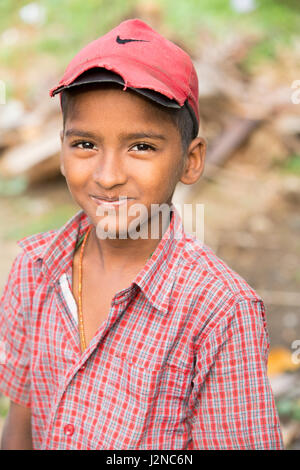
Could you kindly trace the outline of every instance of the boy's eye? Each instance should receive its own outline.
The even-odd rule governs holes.
[[[137,150],[142,152],[145,151],[155,151],[155,148],[152,146],[148,144],[144,143],[140,143],[135,145],[130,149],[133,150]]]
[[[132,149],[131,150],[140,152],[155,151],[155,148],[152,146],[148,144],[144,143],[139,143],[130,148]],[[95,146],[92,142],[86,141],[79,141],[71,144],[72,147],[84,149],[89,150],[93,150],[94,145]]]
[[[73,147],[86,149],[91,150],[93,149],[94,144],[88,141],[78,141],[80,142],[76,142],[71,145]],[[82,145],[82,147],[78,147],[81,145]]]

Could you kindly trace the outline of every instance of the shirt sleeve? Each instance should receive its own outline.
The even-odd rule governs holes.
[[[30,407],[30,362],[28,333],[26,325],[26,304],[25,300],[26,290],[26,284],[24,281],[28,275],[26,271],[26,265],[23,251],[15,258],[5,286],[3,294],[0,301],[0,344],[1,348],[0,369],[0,392],[18,404],[28,407]]]
[[[191,449],[284,449],[279,419],[275,405],[273,394],[267,375],[267,365],[269,349],[269,337],[266,325],[265,308],[262,300],[246,298],[235,302],[229,314],[224,317],[212,331],[202,345],[197,348],[195,360],[195,372],[191,397]]]

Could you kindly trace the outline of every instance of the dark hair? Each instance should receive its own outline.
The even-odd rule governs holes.
[[[153,101],[150,102],[157,106],[165,111],[170,117],[173,122],[177,127],[180,133],[181,137],[182,149],[184,157],[185,157],[189,145],[195,136],[194,133],[195,133],[193,121],[191,114],[186,104],[182,107],[180,109],[176,108],[169,108],[158,104]],[[84,89],[94,89],[100,86],[96,83],[92,84],[84,85],[69,89],[62,90],[61,95],[61,105],[63,117],[63,128],[65,128],[65,124],[69,108],[72,106],[72,97],[82,90],[82,86]],[[115,84],[111,84],[111,85],[119,86]]]

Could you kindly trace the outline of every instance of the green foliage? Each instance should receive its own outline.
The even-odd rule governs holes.
[[[19,176],[11,179],[5,179],[0,177],[0,196],[13,196],[17,195],[22,194],[27,187],[27,180],[23,176]]]
[[[32,57],[36,54],[44,53],[54,55],[62,68],[70,60],[79,49],[92,40],[101,35],[114,26],[124,18],[136,1],[132,0],[122,1],[124,0],[88,0],[84,1],[74,0],[41,0],[35,2],[46,8],[45,24],[27,27],[28,39],[25,43],[7,46],[0,49],[0,60],[3,65],[16,67],[20,57]],[[20,27],[24,28],[19,13],[20,8],[31,2],[15,0],[0,0],[0,32],[13,27]]]
[[[121,21],[126,14],[134,1],[110,0],[90,0],[86,1],[78,0],[44,0],[40,2],[46,8],[47,14],[47,19],[43,35],[37,44],[37,50],[45,52],[54,53],[58,57],[61,62],[68,62],[80,48],[97,37],[101,35]]]
[[[266,53],[266,57],[270,57],[270,50],[276,47],[277,42],[281,41],[285,42],[298,35],[300,24],[300,7],[298,3],[294,2],[282,2],[278,0],[256,0],[257,8],[254,10],[245,14],[238,13],[231,8],[229,0],[190,0],[185,2],[178,0],[161,0],[160,3],[163,7],[165,14],[165,21],[173,28],[181,34],[194,39],[194,44],[197,45],[197,38],[196,33],[203,28],[210,30],[220,39],[233,31],[244,33],[248,31],[259,33],[265,38],[266,44],[261,46],[254,53],[254,57],[265,57],[264,49]]]
[[[12,222],[8,226],[8,230],[4,234],[3,238],[15,240],[37,233],[57,229],[64,225],[75,213],[74,206],[70,204],[64,204],[52,208],[41,215],[37,216],[33,216],[31,215],[26,218],[26,211],[22,212],[19,206],[20,216],[15,218],[19,221]],[[27,222],[24,224],[24,219]]]
[[[245,67],[251,67],[255,62],[265,58],[274,58],[278,42],[289,42],[298,35],[300,25],[299,4],[292,0],[283,2],[278,0],[256,0],[257,6],[254,10],[245,14],[238,13],[231,8],[229,0],[156,0],[161,9],[164,22],[180,37],[190,45],[196,47],[198,43],[198,34],[203,28],[212,31],[220,40],[233,31],[244,33],[250,31],[261,33],[263,42],[255,47],[251,53],[249,58],[245,59]],[[46,8],[46,23],[35,27],[39,34],[33,34],[31,45],[27,44],[30,55],[34,52],[55,55],[59,63],[63,67],[81,47],[118,24],[122,19],[134,16],[134,7],[140,4],[139,0],[41,0],[35,2]],[[20,8],[31,2],[23,0],[0,0],[0,32],[8,28],[21,26],[22,22],[19,15]],[[0,55],[1,62],[5,64],[15,63],[24,44],[2,48]]]
[[[282,164],[280,168],[283,172],[288,173],[293,173],[299,175],[300,175],[300,155],[298,154],[294,154],[290,156],[289,156],[286,161]]]
[[[0,417],[3,418],[7,415],[8,410],[9,406],[9,399],[6,397],[2,395],[0,395]]]
[[[295,420],[300,420],[300,400],[298,399],[293,399],[283,398],[279,400],[278,400],[276,404],[277,409],[280,416],[283,417],[288,417]]]

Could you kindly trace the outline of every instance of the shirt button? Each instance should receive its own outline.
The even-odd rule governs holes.
[[[64,431],[65,435],[70,436],[72,436],[74,432],[74,426],[72,424],[68,424],[64,426]]]
[[[81,371],[85,370],[86,366],[84,363],[79,369],[79,371]]]

